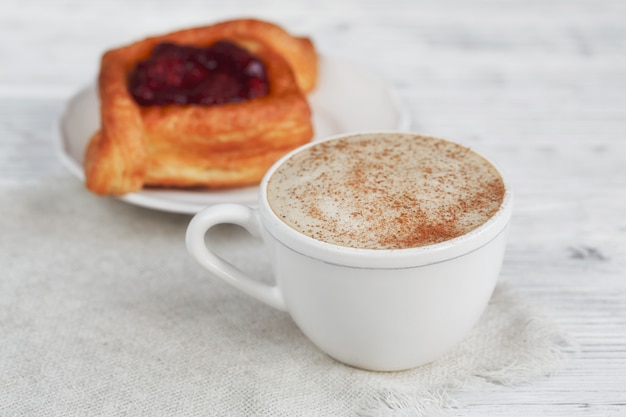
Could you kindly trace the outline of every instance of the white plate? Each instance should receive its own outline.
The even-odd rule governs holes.
[[[377,77],[345,62],[331,58],[323,57],[320,62],[318,83],[315,90],[308,96],[312,109],[315,134],[313,141],[341,133],[392,130],[407,130],[409,126],[408,114],[399,103],[390,89]],[[58,153],[63,164],[77,177],[84,181],[83,160],[85,148],[90,137],[100,127],[99,112],[99,104],[95,84],[81,90],[69,100],[59,120],[57,128],[57,139]],[[154,209],[173,212],[193,214],[212,204],[229,202],[233,203],[256,204],[258,186],[254,186],[223,191],[185,190],[144,190],[119,197],[123,201],[133,204]]]

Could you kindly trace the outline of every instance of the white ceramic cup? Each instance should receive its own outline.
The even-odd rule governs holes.
[[[269,170],[260,184],[258,208],[235,204],[225,204],[210,206],[194,216],[188,227],[186,241],[188,250],[197,261],[210,272],[253,297],[277,309],[288,312],[303,333],[320,349],[341,362],[359,368],[378,371],[393,371],[413,368],[435,360],[460,341],[474,327],[487,305],[497,281],[504,254],[507,231],[512,209],[512,193],[506,181],[503,201],[498,211],[487,222],[465,235],[433,245],[406,249],[384,250],[358,249],[329,244],[301,234],[280,220],[269,206],[266,191],[268,181],[278,166],[295,153],[316,144],[312,142],[286,155]],[[268,285],[254,279],[208,250],[205,241],[206,232],[213,227],[225,223],[243,226],[252,235],[262,238],[270,253],[275,285]]]

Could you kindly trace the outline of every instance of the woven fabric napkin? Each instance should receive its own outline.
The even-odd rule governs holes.
[[[456,389],[476,389],[491,383],[511,385],[533,379],[555,370],[569,346],[565,335],[548,320],[537,314],[503,285],[499,285],[483,318],[470,336],[436,363],[409,371],[390,373],[367,372],[342,365],[317,350],[299,331],[286,313],[278,312],[240,293],[201,269],[185,251],[184,236],[189,216],[154,211],[89,194],[75,179],[57,178],[29,188],[2,192],[0,221],[0,416],[243,416],[431,416],[450,408]],[[262,245],[235,226],[221,226],[212,232],[218,249],[224,257],[264,280],[272,279]]]

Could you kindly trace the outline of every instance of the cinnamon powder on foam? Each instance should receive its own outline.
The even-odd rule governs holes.
[[[504,185],[501,177],[492,165],[474,152],[460,145],[438,139],[407,134],[373,135],[355,136],[318,144],[296,155],[283,164],[273,175],[268,185],[268,198],[273,211],[287,224],[304,234],[319,240],[343,246],[367,249],[397,249],[423,246],[442,242],[465,234],[486,222],[500,207],[504,194]]]

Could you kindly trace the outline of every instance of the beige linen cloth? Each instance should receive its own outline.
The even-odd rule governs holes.
[[[572,347],[566,336],[547,319],[537,314],[514,295],[514,290],[500,285],[479,325],[467,339],[435,363],[410,371],[391,373],[367,372],[342,365],[314,348],[287,316],[238,292],[200,268],[185,251],[184,236],[189,216],[158,212],[91,195],[75,179],[57,178],[29,188],[2,192],[0,208],[0,416],[359,416],[427,416],[454,413],[455,389],[479,391],[490,383],[513,385],[542,377],[555,370]],[[222,226],[213,232],[223,256],[264,280],[272,279],[262,245],[234,226]]]

